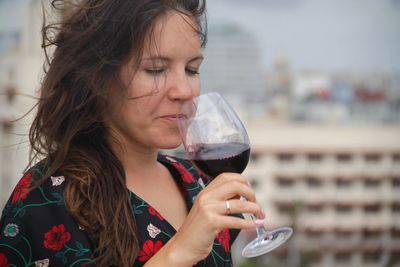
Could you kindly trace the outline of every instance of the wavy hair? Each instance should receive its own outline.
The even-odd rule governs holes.
[[[99,266],[114,266],[129,267],[134,263],[139,249],[136,224],[129,198],[123,166],[107,141],[108,130],[105,125],[105,115],[109,110],[108,99],[115,87],[122,88],[118,73],[133,55],[136,63],[140,62],[146,36],[152,33],[156,20],[171,11],[177,11],[196,20],[198,33],[203,47],[206,41],[205,0],[52,0],[52,10],[60,13],[60,22],[43,24],[43,47],[46,54],[45,75],[41,85],[37,109],[29,134],[31,149],[30,165],[43,158],[48,169],[38,183],[42,183],[57,170],[61,170],[67,180],[64,194],[67,208],[78,224],[86,229],[94,245],[95,263]],[[51,47],[52,53],[47,52]]]

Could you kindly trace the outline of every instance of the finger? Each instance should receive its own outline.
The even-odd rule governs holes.
[[[209,197],[215,197],[212,195],[215,195],[217,199],[222,200],[230,199],[235,197],[238,195],[245,197],[248,201],[255,202],[256,202],[256,197],[254,192],[248,184],[244,184],[240,182],[235,180],[217,187],[209,189],[207,193],[209,194]]]
[[[219,208],[218,213],[221,214],[234,214],[241,213],[254,214],[257,218],[261,219],[265,219],[265,214],[259,204],[252,202],[239,200],[231,199],[232,200],[227,200],[229,204],[229,211],[227,211],[226,201],[225,201],[218,205]]]
[[[264,219],[258,219],[254,220],[250,219],[242,218],[231,216],[221,216],[219,217],[218,218],[219,224],[221,228],[238,229],[252,229],[264,225]]]
[[[221,174],[216,177],[211,182],[207,187],[211,188],[218,187],[224,184],[228,183],[232,181],[236,181],[244,184],[248,184],[247,179],[246,181],[245,177],[237,173],[226,172]]]

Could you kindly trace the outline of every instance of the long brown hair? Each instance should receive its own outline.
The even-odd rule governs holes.
[[[118,74],[121,68],[134,53],[136,62],[140,62],[146,36],[152,32],[155,20],[173,9],[195,19],[198,25],[197,30],[204,46],[206,40],[205,19],[205,0],[195,0],[54,0],[50,3],[55,10],[62,14],[60,22],[43,25],[43,49],[54,47],[54,51],[47,59],[46,74],[42,83],[37,108],[37,113],[31,126],[29,135],[31,146],[31,163],[44,158],[48,169],[39,184],[56,171],[61,170],[66,177],[65,198],[67,208],[79,225],[86,229],[95,245],[95,254],[97,266],[132,266],[137,256],[138,242],[136,225],[126,187],[125,174],[121,163],[111,149],[106,137],[108,133],[105,124],[105,114],[109,111],[108,100],[112,89],[119,83]]]

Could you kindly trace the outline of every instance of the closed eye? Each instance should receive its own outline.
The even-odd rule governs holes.
[[[186,71],[188,75],[192,76],[196,76],[200,74],[198,69],[186,68]]]
[[[166,70],[163,68],[149,68],[145,69],[145,71],[146,73],[154,75],[159,74],[164,72]]]

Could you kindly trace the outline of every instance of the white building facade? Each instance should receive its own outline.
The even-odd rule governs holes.
[[[400,266],[400,126],[355,126],[315,125],[280,123],[269,123],[261,121],[247,122],[251,143],[252,157],[248,167],[244,174],[253,184],[258,200],[265,210],[267,215],[266,225],[267,229],[283,226],[292,226],[295,230],[292,240],[274,253],[285,262],[274,266],[358,266]],[[269,261],[272,255],[266,255],[264,260]],[[244,238],[252,233],[244,233]],[[292,265],[286,264],[292,260]]]
[[[40,47],[41,41],[41,1],[35,0],[23,0],[14,5],[6,5],[8,1],[0,3],[2,8],[11,8],[7,12],[10,19],[13,15],[19,26],[15,27],[9,27],[14,30],[8,34],[18,36],[10,44],[7,34],[7,29],[3,28],[0,42],[4,40],[9,45],[1,47],[7,50],[1,51],[0,70],[0,187],[0,204],[2,208],[16,184],[21,177],[23,171],[27,166],[29,158],[29,152],[28,133],[33,114],[27,112],[34,107],[37,90],[40,83],[42,73],[43,57],[42,51]]]

